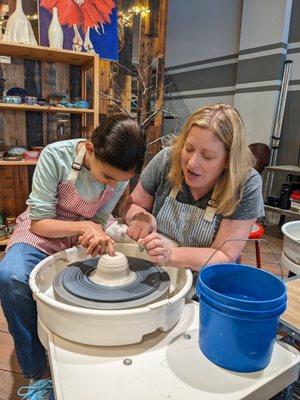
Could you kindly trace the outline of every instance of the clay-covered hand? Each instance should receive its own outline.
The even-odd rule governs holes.
[[[131,238],[137,241],[137,240],[145,238],[146,236],[155,231],[157,227],[157,223],[155,217],[151,214],[147,212],[142,212],[135,214],[131,223],[130,223],[126,233]]]
[[[99,254],[99,255],[107,253],[111,256],[115,256],[114,242],[111,237],[107,235],[103,229],[100,224],[95,223],[91,221],[83,221],[84,228],[82,233],[79,237],[79,244],[86,248],[86,253],[90,254],[94,257]]]
[[[172,254],[172,249],[162,236],[155,231],[147,236],[143,239],[138,241],[139,244],[145,248],[150,258],[153,263],[168,265],[170,263]]]

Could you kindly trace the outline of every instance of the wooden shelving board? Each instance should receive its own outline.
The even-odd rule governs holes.
[[[266,211],[269,211],[282,214],[283,215],[295,217],[299,217],[297,218],[300,219],[300,213],[287,209],[282,209],[280,208],[267,205],[264,206],[264,207]]]
[[[95,110],[91,109],[71,108],[60,107],[50,106],[42,106],[36,105],[20,104],[0,103],[0,110],[11,110],[26,111],[47,112],[61,112],[79,114],[93,114]]]
[[[278,172],[285,173],[293,175],[300,175],[300,166],[290,165],[278,165],[276,166],[269,166],[265,167],[265,170],[271,172]]]
[[[8,243],[9,239],[3,239],[5,240],[0,240],[0,246],[6,246]]]
[[[0,160],[0,167],[3,166],[23,166],[36,165],[38,160],[36,159],[30,159],[32,160],[28,160],[12,161],[6,161]]]
[[[44,61],[67,64],[86,66],[93,65],[95,55],[90,53],[78,52],[67,50],[55,49],[47,47],[39,46],[33,46],[22,44],[18,44],[1,41],[0,44],[0,55],[5,56],[17,58]]]

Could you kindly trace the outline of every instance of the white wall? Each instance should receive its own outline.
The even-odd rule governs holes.
[[[239,48],[239,40],[242,8],[243,0],[170,0],[169,4],[167,34],[166,59],[166,66],[169,67],[201,60],[219,57],[224,55],[236,53]]]
[[[173,79],[175,91],[168,106],[184,121],[190,113],[205,104],[216,102],[225,102],[233,104],[234,98],[233,93],[234,87],[230,82],[235,82],[236,73],[237,55],[239,47],[239,39],[243,0],[184,0],[169,0],[166,54],[166,73]],[[175,125],[174,121],[164,120],[164,134],[170,133]],[[214,76],[224,76],[228,76],[228,82],[224,78],[224,84],[218,83]],[[213,76],[206,77],[209,71],[215,71]],[[192,75],[196,86],[190,85]],[[209,84],[209,90],[206,89]]]

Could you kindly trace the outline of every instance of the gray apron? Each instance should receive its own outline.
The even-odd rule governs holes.
[[[195,206],[178,202],[176,199],[179,191],[173,188],[165,200],[156,218],[159,232],[179,243],[181,247],[209,247],[212,243],[215,237],[221,220],[220,216],[216,215],[216,209],[211,204],[210,200],[205,210]],[[195,294],[195,290],[198,272],[193,271],[193,284],[185,298],[199,300]]]
[[[221,220],[220,216],[216,215],[215,210],[209,203],[205,210],[193,205],[181,203],[176,200],[178,190],[173,188],[165,200],[156,218],[159,232],[178,242],[183,247],[209,247],[212,243],[215,237]]]

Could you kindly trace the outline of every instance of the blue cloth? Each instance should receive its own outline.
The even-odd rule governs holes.
[[[9,330],[14,339],[16,354],[24,376],[28,378],[38,378],[47,370],[47,361],[44,349],[37,335],[37,317],[36,304],[32,297],[32,293],[28,282],[31,271],[40,261],[48,256],[31,245],[20,243],[12,246],[0,263],[0,298],[2,307],[9,326]]]

